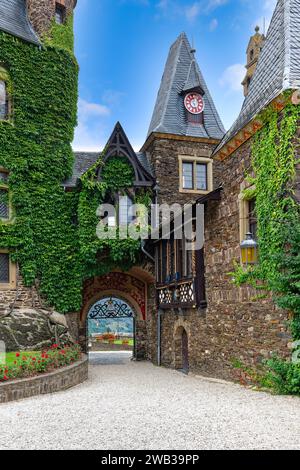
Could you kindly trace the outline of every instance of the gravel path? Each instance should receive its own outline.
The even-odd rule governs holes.
[[[30,399],[16,403],[0,405],[0,449],[110,449],[182,450],[219,449],[300,449],[300,399],[291,397],[279,397],[247,390],[237,385],[211,382],[197,377],[188,377],[175,371],[157,368],[149,363],[135,363],[130,361],[127,353],[105,354],[93,354],[89,381],[67,392]]]

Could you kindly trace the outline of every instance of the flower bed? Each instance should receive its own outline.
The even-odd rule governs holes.
[[[77,345],[68,346],[61,348],[55,344],[50,349],[37,353],[27,354],[20,352],[15,353],[15,360],[6,364],[0,365],[0,382],[6,382],[11,380],[32,377],[36,376],[40,374],[48,373],[65,366],[71,365],[81,358],[81,354],[80,347]]]

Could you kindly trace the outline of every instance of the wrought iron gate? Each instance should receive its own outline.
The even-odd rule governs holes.
[[[88,317],[90,319],[99,319],[122,318],[134,318],[134,313],[131,307],[123,300],[111,297],[109,298],[103,299],[99,301],[90,309]]]

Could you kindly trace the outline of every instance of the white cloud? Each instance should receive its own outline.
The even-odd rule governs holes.
[[[185,13],[186,17],[189,21],[194,21],[198,16],[200,14],[201,8],[200,2],[197,2],[192,5],[188,7],[187,8]]]
[[[215,17],[214,19],[212,19],[209,26],[209,30],[212,32],[216,30],[218,26],[218,21]]]
[[[89,102],[81,98],[79,98],[78,105],[78,114],[79,120],[85,121],[92,117],[101,116],[106,116],[110,114],[110,110],[107,106],[96,103]]]
[[[243,81],[245,74],[245,67],[241,64],[236,64],[229,66],[224,72],[219,81],[220,85],[224,88],[227,88],[229,92],[242,92],[242,87],[241,82]]]
[[[87,101],[79,97],[78,106],[78,125],[75,131],[75,136],[73,144],[73,149],[80,151],[84,150],[87,151],[99,151],[103,146],[103,119],[110,115],[110,110],[107,106],[100,104]]]
[[[187,5],[183,6],[181,0],[161,0],[155,5],[160,12],[163,17],[185,16],[188,21],[193,22],[200,14],[206,15],[210,13],[217,8],[226,4],[230,0],[202,0],[191,2],[187,2],[186,1]]]

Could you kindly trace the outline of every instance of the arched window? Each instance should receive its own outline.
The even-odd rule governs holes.
[[[0,66],[0,121],[8,120],[10,116],[10,101],[8,89],[8,80],[9,76],[7,70]]]

